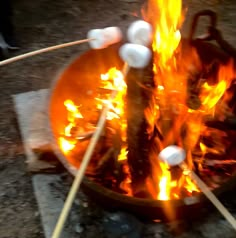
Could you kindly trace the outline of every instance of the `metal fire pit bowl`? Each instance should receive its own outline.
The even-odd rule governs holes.
[[[51,130],[52,140],[55,152],[59,159],[71,174],[75,175],[76,171],[79,166],[78,158],[73,157],[73,153],[66,155],[62,152],[58,144],[58,138],[63,132],[67,119],[67,113],[63,103],[67,98],[71,99],[76,103],[93,107],[95,103],[93,94],[97,87],[100,79],[100,74],[106,72],[110,67],[117,66],[120,70],[122,67],[122,63],[118,55],[118,50],[119,46],[115,45],[106,49],[98,50],[90,50],[72,61],[62,72],[53,85],[49,103],[49,126]],[[162,201],[129,197],[113,191],[104,187],[85,176],[82,185],[83,190],[93,199],[100,204],[109,208],[126,210],[143,218],[154,219],[174,219],[184,217],[193,216],[197,210],[202,207],[203,203],[206,199],[202,194],[178,200]],[[195,46],[199,52],[208,52],[208,60],[210,55],[212,59],[217,59],[225,61],[229,57],[217,47],[201,42],[200,46]],[[214,190],[214,193],[220,194],[229,189],[236,181],[236,176],[232,176],[231,179],[222,186]],[[172,214],[167,216],[167,211],[172,211]],[[184,44],[189,46],[187,40]]]
[[[86,107],[95,107],[95,101],[94,96],[100,80],[100,74],[107,72],[109,68],[116,66],[120,71],[122,68],[122,63],[118,55],[118,50],[120,45],[114,45],[111,47],[100,50],[90,50],[74,59],[61,73],[52,86],[48,109],[49,115],[49,126],[51,131],[53,148],[56,154],[67,170],[74,176],[80,163],[77,158],[72,153],[65,155],[61,150],[58,143],[58,137],[63,133],[67,120],[67,111],[63,104],[66,99],[72,99],[77,105],[81,104]],[[199,208],[201,208],[206,200],[205,196],[201,193],[196,196],[188,197],[177,200],[162,201],[149,199],[145,199],[126,196],[106,188],[85,176],[83,180],[82,188],[91,198],[101,205],[111,209],[127,211],[146,219],[155,219],[170,220],[182,218],[194,217],[194,214],[199,214]],[[201,60],[203,64],[210,64],[216,60],[224,64],[229,60],[230,56],[223,50],[215,45],[202,40],[195,40],[183,39],[182,43],[186,48],[191,47],[196,48]],[[221,194],[236,184],[236,176],[232,176],[227,182],[213,191],[217,195]],[[196,15],[195,21],[200,16]],[[191,31],[191,39],[193,34]],[[83,155],[81,152],[81,159]]]

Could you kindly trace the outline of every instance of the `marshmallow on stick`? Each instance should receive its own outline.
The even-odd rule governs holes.
[[[218,199],[214,194],[208,187],[198,176],[194,171],[188,169],[188,167],[186,163],[184,163],[185,157],[186,156],[185,151],[181,148],[177,146],[173,145],[171,145],[162,150],[159,154],[158,157],[161,161],[165,162],[170,166],[177,166],[177,165],[186,172],[187,172],[188,176],[195,181],[198,186],[205,195],[212,203],[225,218],[232,226],[236,231],[236,221],[234,217],[232,215],[224,206]]]
[[[99,29],[94,29],[89,31],[88,34],[88,38],[86,39],[74,41],[57,45],[41,49],[23,54],[5,60],[0,62],[0,66],[2,66],[11,63],[40,54],[63,48],[72,46],[77,45],[88,42],[89,43],[91,48],[96,49],[101,49],[118,42],[122,39],[122,35],[121,30],[117,27],[107,27],[109,28]]]
[[[87,37],[88,39],[92,39],[89,42],[90,47],[94,49],[101,49],[105,48],[110,45],[119,42],[122,38],[122,34],[121,30],[117,27],[106,27],[108,28],[100,29],[93,29],[88,32]]]
[[[151,44],[152,38],[152,26],[147,22],[142,20],[138,20],[138,21],[133,22],[129,27],[127,31],[127,35],[128,39],[131,43],[143,45],[145,46],[149,46]]]
[[[173,145],[169,146],[164,149],[159,153],[158,157],[161,161],[166,163],[170,166],[175,166],[179,165],[184,161],[186,156],[185,151],[181,148],[177,146]]]
[[[122,46],[121,47],[119,52],[120,56],[130,67],[137,68],[143,68],[147,66],[150,61],[152,54],[149,48],[145,47],[146,46],[135,44],[127,43]]]

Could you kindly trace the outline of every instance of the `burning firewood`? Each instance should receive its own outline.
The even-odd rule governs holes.
[[[128,139],[127,137],[128,147],[128,163],[130,168],[132,180],[132,186],[134,195],[137,196],[146,197],[148,190],[145,183],[151,172],[151,167],[150,163],[149,152],[151,148],[152,137],[154,132],[154,126],[150,124],[145,112],[149,111],[151,116],[154,109],[154,92],[155,84],[153,80],[152,65],[150,64],[145,70],[131,69],[127,77],[127,131]],[[140,87],[139,83],[140,84],[145,85],[147,88]]]

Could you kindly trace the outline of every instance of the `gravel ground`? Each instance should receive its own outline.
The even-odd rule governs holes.
[[[44,238],[41,226],[37,207],[33,193],[30,175],[26,169],[24,152],[19,132],[16,125],[16,120],[11,95],[13,94],[50,87],[51,82],[64,65],[68,62],[70,58],[88,49],[87,44],[38,56],[6,66],[0,68],[0,82],[1,86],[0,97],[0,212],[0,238],[15,238],[19,237],[30,238]],[[119,25],[123,30],[139,11],[142,1],[114,0],[59,0],[55,1],[45,0],[32,1],[24,0],[13,0],[14,12],[14,20],[16,28],[16,34],[22,47],[20,51],[11,54],[18,54],[56,44],[84,38],[89,29],[99,27],[99,28],[114,25]],[[219,15],[219,21],[220,28],[228,41],[235,45],[236,43],[236,29],[235,25],[236,9],[236,3],[232,0],[203,0],[199,1],[195,0],[185,2],[189,9],[187,15],[187,19],[195,12],[201,9],[210,8],[214,9]],[[183,30],[186,34],[189,24],[188,19]]]

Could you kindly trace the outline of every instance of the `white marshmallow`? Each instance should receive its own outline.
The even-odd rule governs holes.
[[[151,58],[152,54],[150,50],[146,47],[142,45],[128,43],[121,46],[121,47],[119,51],[120,56],[130,67],[137,68],[143,68],[147,66]]]
[[[127,34],[128,39],[131,43],[138,44],[146,46],[150,45],[152,40],[152,26],[148,23],[147,22],[142,20],[138,20],[138,21],[133,22],[128,29]]]
[[[93,29],[88,31],[87,36],[88,39],[92,39],[89,43],[90,47],[94,49],[101,49],[107,47],[107,46],[104,36],[104,31],[101,29]]]
[[[113,44],[114,44],[122,40],[122,33],[119,27],[108,27],[103,29],[104,36],[106,43],[110,45]]]
[[[94,49],[101,49],[106,47],[112,44],[119,42],[122,38],[122,34],[121,30],[117,27],[106,27],[108,28],[100,29],[93,29],[89,31],[88,32],[87,37],[88,39],[92,39],[89,43],[90,47]]]
[[[161,161],[166,162],[169,166],[173,166],[180,165],[184,160],[186,156],[185,150],[180,147],[174,145],[170,145],[172,146],[169,146],[164,149],[159,153],[158,157]]]

